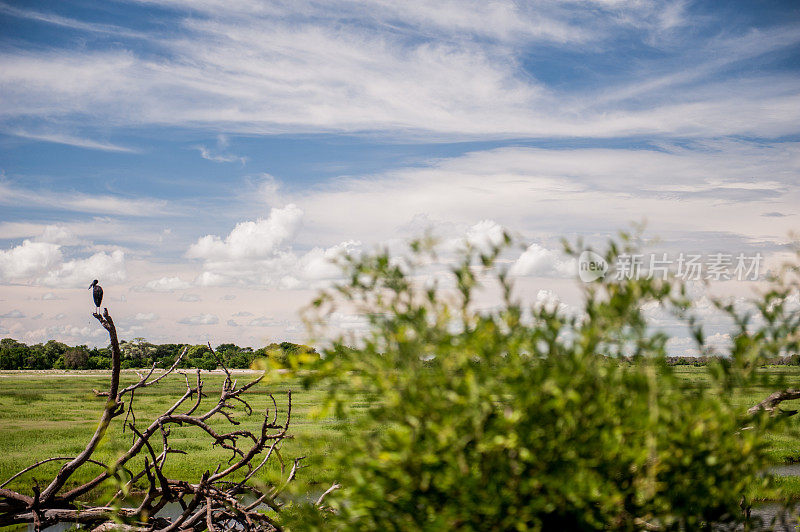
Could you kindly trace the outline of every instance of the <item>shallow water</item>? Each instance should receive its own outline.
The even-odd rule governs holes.
[[[753,530],[795,531],[800,530],[796,516],[800,515],[800,505],[788,509],[781,504],[773,503],[765,503],[753,508],[750,515],[755,521],[754,525],[758,525]],[[769,473],[778,476],[800,476],[800,463],[771,467]],[[177,517],[182,514],[182,508],[179,503],[173,502],[166,505],[157,515],[172,518]],[[47,528],[47,532],[66,532],[73,529],[74,525],[70,523],[60,523]],[[322,491],[311,494],[303,499],[313,502],[321,495]],[[730,529],[722,527],[715,530],[731,530],[740,531],[745,529],[741,526]],[[254,501],[254,497],[244,497],[245,504]],[[33,525],[28,525],[27,532],[35,532]],[[263,511],[269,508],[265,505],[261,504],[258,509]]]

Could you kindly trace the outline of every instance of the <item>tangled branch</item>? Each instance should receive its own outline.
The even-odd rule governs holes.
[[[278,447],[286,437],[291,419],[292,395],[288,391],[285,419],[279,422],[277,402],[272,394],[258,431],[242,430],[233,415],[237,407],[249,416],[254,411],[244,394],[261,381],[263,376],[240,386],[213,350],[225,376],[218,400],[203,412],[201,408],[205,395],[200,369],[191,383],[189,374],[175,371],[188,350],[182,351],[170,368],[154,378],[155,364],[134,383],[120,390],[120,350],[115,325],[106,308],[103,314],[92,314],[109,333],[112,355],[111,383],[107,392],[94,392],[99,396],[107,397],[97,428],[83,450],[76,457],[53,457],[38,462],[17,473],[0,485],[0,526],[30,523],[38,530],[59,522],[72,522],[90,526],[97,532],[108,530],[146,531],[205,530],[211,531],[236,529],[260,531],[280,531],[274,515],[281,507],[277,488],[259,488],[249,483],[277,451]],[[187,453],[170,445],[171,427],[189,426],[197,428],[215,445],[230,452],[231,456],[223,469],[221,463],[214,471],[206,470],[198,482],[170,478],[163,472],[169,455]],[[137,426],[133,399],[137,391],[157,384],[172,373],[183,374],[187,389],[177,401],[147,426]],[[129,430],[133,436],[131,446],[114,463],[106,464],[91,458],[112,422],[124,413],[123,431]],[[42,490],[34,480],[31,496],[6,488],[10,482],[46,463],[66,461],[54,478]],[[94,491],[107,481],[118,481],[116,493],[105,504],[85,505],[86,499],[93,500]],[[88,464],[104,468],[93,479],[70,489],[66,488],[74,473]],[[130,506],[126,496],[139,482],[147,486],[139,506]],[[177,503],[182,510],[178,516],[166,517],[159,513],[170,503]],[[211,424],[214,418],[224,418],[232,429],[226,432]],[[296,459],[286,483],[294,478],[301,459]],[[132,467],[133,458],[144,455],[143,466]],[[119,481],[121,471],[126,473],[127,482]]]

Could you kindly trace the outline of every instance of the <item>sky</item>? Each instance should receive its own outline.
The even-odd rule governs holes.
[[[527,245],[509,258],[521,294],[532,301],[558,300],[574,305],[581,289],[572,263],[560,254],[560,237],[600,242],[634,222],[647,222],[647,234],[659,237],[658,251],[763,255],[768,265],[785,256],[792,232],[800,226],[800,6],[794,1],[585,0],[396,2],[392,1],[113,0],[109,1],[0,2],[0,336],[33,343],[54,339],[71,344],[104,345],[106,332],[92,319],[88,283],[99,278],[122,338],[144,337],[153,342],[234,342],[242,346],[308,338],[297,312],[339,275],[330,258],[385,247],[395,249],[431,228],[446,246],[491,241],[504,226]],[[741,299],[759,288],[761,282],[718,282],[712,289]],[[330,318],[334,330],[358,329],[358,317],[343,312]],[[678,332],[672,344],[677,355],[689,348]]]

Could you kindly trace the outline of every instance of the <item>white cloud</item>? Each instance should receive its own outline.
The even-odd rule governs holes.
[[[54,244],[24,240],[22,244],[7,250],[0,250],[0,281],[5,282],[23,281],[44,274],[50,269],[61,263],[62,257],[60,246]]]
[[[101,249],[103,245],[91,244],[98,241],[115,242],[120,249],[124,244],[136,247],[153,245],[154,241],[161,242],[171,234],[163,229],[164,220],[156,217],[149,220],[140,218],[136,224],[132,224],[123,219],[106,216],[93,216],[82,219],[60,222],[56,224],[27,222],[0,222],[0,235],[6,239],[27,239],[37,242],[46,242],[63,246],[88,246],[97,251],[109,250]],[[21,205],[36,207],[35,200],[36,192],[29,190],[18,198]]]
[[[303,212],[293,204],[281,209],[272,209],[268,218],[238,223],[224,241],[215,235],[208,235],[200,239],[190,247],[186,254],[187,258],[199,258],[208,261],[218,261],[242,259],[262,259],[274,256],[279,246],[287,242],[293,238],[300,226]]]
[[[151,322],[159,320],[159,315],[151,312],[148,313],[136,313],[133,319],[139,322]]]
[[[60,133],[34,133],[22,130],[13,130],[6,133],[19,137],[34,140],[54,143],[68,145],[83,148],[111,152],[134,153],[138,153],[138,150],[131,148],[111,143],[82,138]]]
[[[760,214],[776,210],[795,212],[800,193],[796,178],[800,175],[800,143],[784,143],[773,146],[727,141],[701,144],[687,148],[666,144],[660,149],[542,149],[515,147],[473,152],[457,157],[430,161],[426,164],[362,177],[344,177],[319,187],[288,195],[287,200],[295,202],[307,213],[304,234],[313,234],[330,240],[357,239],[370,245],[397,236],[405,237],[416,219],[436,220],[435,230],[443,227],[439,220],[468,227],[482,218],[532,237],[591,233],[610,234],[633,221],[647,220],[649,232],[663,236],[708,233],[739,235],[756,241],[767,238],[778,240],[793,229],[793,217],[765,218]],[[499,235],[499,229],[484,221],[484,230]]]
[[[42,232],[43,233],[36,238],[36,241],[45,242],[64,246],[77,245],[81,243],[81,240],[68,228],[62,225],[47,225]]]
[[[260,327],[270,327],[279,326],[283,324],[283,322],[274,319],[269,317],[262,317],[258,318],[251,319],[248,324],[249,326]]]
[[[175,209],[167,209],[167,201],[151,198],[127,198],[119,196],[103,195],[92,195],[80,193],[62,193],[43,190],[31,190],[10,185],[6,183],[0,182],[0,205],[49,207],[58,210],[79,212],[99,215],[106,214],[141,217],[160,215],[170,216],[175,214]]]
[[[124,252],[117,250],[110,253],[101,252],[84,259],[79,259],[63,262],[58,268],[48,271],[39,279],[40,283],[48,286],[71,287],[82,287],[87,284],[93,279],[100,279],[101,283],[116,283],[126,279],[125,257]]]
[[[219,319],[216,315],[210,314],[201,314],[197,315],[185,317],[178,321],[178,323],[188,325],[213,325],[218,323]]]
[[[0,314],[0,318],[8,319],[15,318],[23,318],[26,316],[22,312],[17,309],[13,310],[5,313],[1,315]]]
[[[146,282],[144,286],[139,289],[144,290],[158,292],[169,292],[177,290],[183,290],[191,287],[192,284],[177,277],[164,277]]]
[[[723,40],[680,32],[698,21],[684,13],[684,2],[469,2],[340,2],[260,5],[252,2],[173,2],[180,12],[171,35],[149,35],[149,54],[110,49],[41,50],[0,54],[4,75],[0,82],[0,115],[121,124],[208,125],[246,133],[388,131],[404,136],[485,137],[560,136],[622,136],[642,133],[683,135],[779,135],[795,133],[798,117],[797,80],[755,72],[711,84],[712,75],[743,56],[740,51],[749,47],[753,58],[794,45],[798,38],[795,26],[769,28]],[[602,52],[612,48],[621,35],[642,41],[672,59],[667,70],[643,59],[633,73],[623,77],[618,88],[582,83],[547,86],[536,68],[525,69],[527,56],[541,43],[574,53],[581,47]],[[105,26],[22,10],[23,16],[93,32],[110,30]],[[203,149],[210,160],[235,160],[235,156]],[[661,80],[652,90],[641,89],[653,78]],[[95,141],[95,148],[115,148]],[[724,58],[712,65],[708,58]]]
[[[522,253],[509,270],[510,275],[521,276],[540,276],[547,277],[551,276],[566,277],[574,277],[577,271],[574,259],[564,256],[560,253],[545,248],[538,244],[533,243]]]
[[[342,254],[358,252],[360,244],[354,241],[346,241],[328,248],[317,247],[299,256],[292,250],[292,243],[302,223],[303,211],[292,204],[282,208],[273,208],[266,219],[240,222],[224,239],[215,235],[208,235],[199,239],[186,253],[186,257],[204,259],[203,270],[194,281],[198,286],[213,287],[236,285],[277,286],[289,289],[309,287],[309,282],[333,279],[340,275],[340,269],[331,261]]]
[[[504,238],[505,232],[504,228],[493,220],[484,220],[472,226],[467,232],[466,239],[468,243],[484,253],[488,253],[495,247],[501,246],[504,242]]]
[[[208,160],[219,163],[232,162],[238,162],[245,166],[247,161],[247,157],[242,157],[228,153],[226,153],[226,149],[229,145],[229,140],[227,136],[223,135],[219,135],[217,139],[217,146],[215,151],[203,145],[196,146],[196,148],[200,153],[202,158]]]
[[[302,279],[309,280],[317,280],[336,279],[342,276],[342,272],[341,267],[335,261],[345,255],[350,255],[357,254],[360,250],[361,242],[350,240],[328,248],[324,248],[316,247],[299,258],[297,262],[297,268],[294,273]]]

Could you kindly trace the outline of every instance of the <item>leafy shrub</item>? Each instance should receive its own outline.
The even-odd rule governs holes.
[[[333,512],[319,512],[311,507],[296,507],[285,525],[295,530],[493,530],[696,529],[745,519],[746,491],[759,483],[767,486],[765,434],[775,421],[765,414],[748,415],[733,397],[733,386],[756,382],[759,358],[796,349],[797,323],[779,315],[754,333],[747,319],[737,318],[738,334],[729,358],[709,358],[707,387],[689,386],[666,362],[666,336],[649,329],[641,307],[658,304],[686,321],[706,354],[701,327],[688,315],[688,303],[680,284],[652,279],[605,281],[585,285],[583,311],[572,315],[553,305],[522,306],[498,260],[501,246],[486,255],[469,248],[442,285],[422,287],[412,279],[429,261],[428,248],[417,242],[409,259],[400,260],[383,253],[347,259],[348,283],[320,296],[314,304],[316,322],[339,308],[363,313],[370,329],[361,341],[340,336],[305,377],[306,385],[327,389],[327,407],[347,420],[347,444],[326,458],[323,467],[331,469],[343,487],[327,499]],[[490,290],[492,281],[503,301],[493,312],[477,312],[473,303],[477,290]],[[756,306],[763,316],[787,292],[782,288]],[[624,236],[622,245],[611,243],[605,257],[610,264],[619,252],[633,250]],[[719,306],[736,318],[733,307]]]

